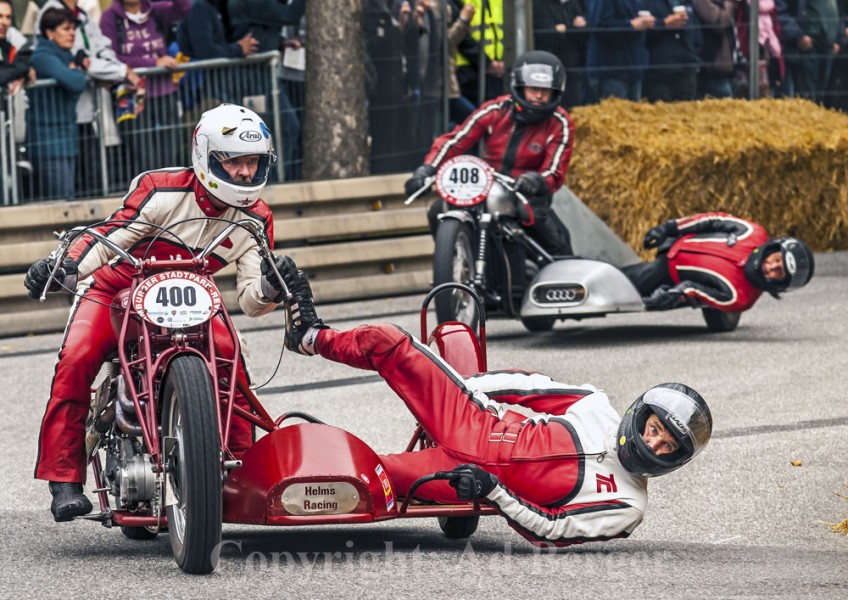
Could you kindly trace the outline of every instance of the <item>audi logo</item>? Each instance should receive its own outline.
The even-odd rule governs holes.
[[[576,284],[557,284],[555,285],[544,285],[536,287],[533,292],[533,300],[538,304],[551,304],[578,303],[583,301],[586,296],[586,290],[582,285]]]

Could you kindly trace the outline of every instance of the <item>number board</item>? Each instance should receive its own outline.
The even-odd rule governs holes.
[[[450,159],[440,167],[436,177],[436,187],[440,196],[452,205],[463,207],[473,206],[485,200],[492,186],[494,178],[491,172],[491,167],[483,160],[473,156],[463,155]]]
[[[152,324],[168,328],[183,328],[200,324],[208,320],[218,312],[222,303],[220,292],[211,280],[198,274],[184,271],[170,271],[154,275],[141,282],[133,294],[132,303],[133,309],[145,319]]]

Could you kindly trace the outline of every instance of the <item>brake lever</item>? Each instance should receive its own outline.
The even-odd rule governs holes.
[[[71,238],[65,230],[61,233],[54,231],[52,234],[60,240],[60,244],[50,252],[47,258],[48,264],[52,263],[52,269],[39,298],[40,303],[46,302],[47,294],[61,266],[62,261],[67,253],[70,243]]]
[[[424,194],[432,185],[435,182],[436,178],[435,176],[428,176],[425,180],[425,184],[414,193],[410,196],[404,201],[404,205],[409,205],[415,200]]]

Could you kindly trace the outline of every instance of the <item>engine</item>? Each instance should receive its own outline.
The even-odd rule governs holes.
[[[142,445],[137,439],[126,436],[119,437],[113,436],[110,441],[107,449],[104,473],[106,479],[111,485],[111,492],[115,496],[118,507],[122,509],[132,508],[137,503],[150,501],[154,496],[156,489],[156,482],[152,467],[147,455],[143,453]]]
[[[141,442],[141,430],[132,400],[128,397],[124,377],[120,374],[117,361],[113,361],[105,379],[95,393],[86,434],[86,452],[89,457],[98,448],[104,449],[106,453],[103,475],[116,499],[118,509],[134,508],[137,504],[150,501],[156,495],[156,481],[152,466]]]

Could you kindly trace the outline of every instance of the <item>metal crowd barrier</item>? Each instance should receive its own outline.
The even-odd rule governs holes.
[[[25,96],[8,96],[0,109],[0,171],[3,205],[14,205],[50,199],[74,199],[122,195],[137,174],[150,169],[190,164],[190,142],[193,129],[202,112],[223,102],[243,104],[259,113],[273,129],[279,157],[271,182],[282,182],[299,158],[288,149],[298,141],[284,134],[283,122],[293,120],[299,124],[300,115],[294,113],[293,102],[287,99],[285,112],[281,108],[280,53],[275,51],[238,59],[220,59],[183,63],[173,71],[163,68],[138,69],[137,73],[145,78],[144,92],[133,93],[118,85],[90,81],[86,93],[93,94],[94,116],[92,123],[70,125],[65,93],[55,80],[40,80],[25,88]],[[69,141],[68,131],[76,136],[76,145]]]

